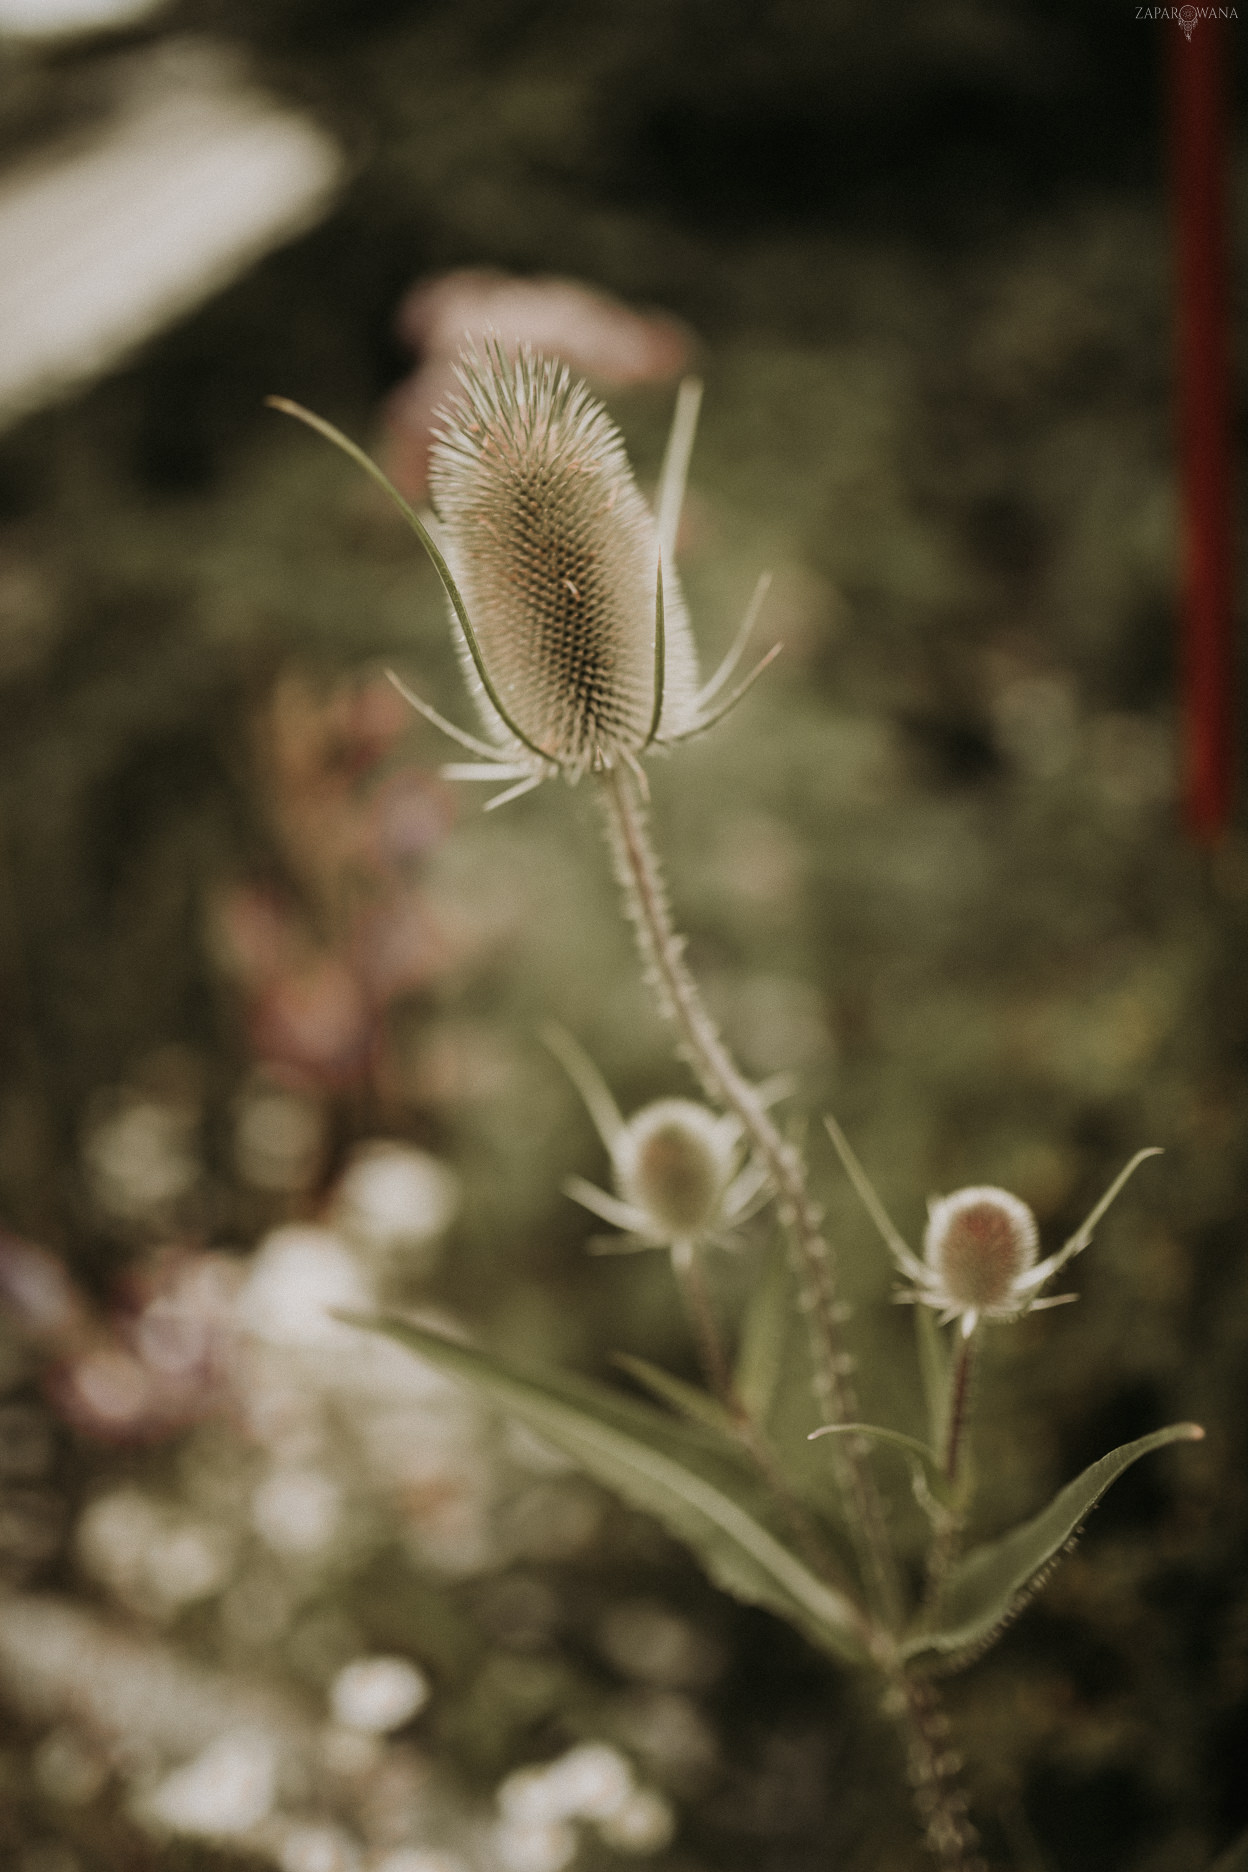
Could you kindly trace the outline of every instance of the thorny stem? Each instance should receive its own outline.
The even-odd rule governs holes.
[[[781,1134],[722,1041],[684,959],[684,942],[673,927],[664,881],[633,780],[619,767],[603,773],[601,790],[617,872],[645,963],[659,991],[662,1011],[680,1030],[684,1051],[707,1092],[735,1112],[774,1184],[808,1329],[818,1406],[830,1422],[853,1423],[859,1416],[850,1360],[842,1333],[847,1311],[836,1296],[832,1251],[821,1230],[822,1214],[809,1193],[803,1159]],[[985,1872],[956,1778],[961,1763],[948,1744],[949,1727],[934,1684],[911,1676],[897,1660],[891,1637],[903,1619],[900,1579],[865,1439],[849,1436],[831,1439],[854,1538],[878,1616],[876,1660],[891,1686],[890,1704],[904,1735],[914,1796],[929,1845],[943,1872]],[[765,1443],[753,1425],[749,1442],[770,1472]]]
[[[602,794],[618,873],[645,962],[660,992],[662,1010],[679,1029],[687,1056],[707,1092],[735,1113],[767,1169],[775,1190],[806,1317],[819,1408],[830,1422],[855,1422],[858,1415],[851,1360],[842,1333],[846,1309],[837,1300],[832,1252],[821,1230],[822,1214],[810,1195],[801,1156],[782,1136],[758,1096],[725,1047],[684,960],[684,943],[673,927],[664,881],[632,780],[618,766],[603,774]],[[878,1613],[887,1627],[896,1630],[901,1618],[901,1590],[882,1503],[868,1460],[866,1440],[836,1437],[833,1455],[850,1512],[849,1521]]]
[[[918,1813],[923,1822],[927,1843],[942,1872],[987,1872],[984,1861],[977,1851],[978,1835],[968,1816],[966,1798],[957,1782],[963,1762],[951,1745],[949,1721],[941,1707],[935,1684],[900,1671],[893,1677],[891,1701],[902,1720],[907,1742],[909,1777]]]

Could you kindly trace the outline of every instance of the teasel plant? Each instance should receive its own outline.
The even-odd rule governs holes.
[[[646,979],[707,1102],[665,1098],[625,1119],[598,1071],[571,1036],[551,1028],[546,1039],[581,1094],[607,1153],[614,1192],[573,1178],[567,1193],[618,1232],[598,1247],[667,1249],[707,1382],[704,1389],[635,1357],[619,1361],[650,1399],[567,1374],[529,1369],[400,1317],[369,1321],[518,1418],[691,1548],[720,1587],[783,1618],[827,1655],[866,1674],[899,1729],[918,1817],[930,1852],[944,1872],[982,1872],[983,1863],[941,1697],[941,1680],[983,1654],[1038,1588],[1107,1488],[1139,1458],[1170,1443],[1202,1437],[1199,1425],[1176,1423],[1104,1455],[1028,1521],[989,1543],[967,1546],[975,1474],[968,1460],[975,1357],[984,1332],[1075,1297],[1043,1290],[1087,1246],[1102,1215],[1150,1150],[1133,1157],[1073,1237],[1042,1261],[1032,1212],[1010,1192],[982,1185],[933,1202],[921,1256],[904,1243],[835,1119],[826,1121],[834,1147],[905,1285],[896,1297],[912,1306],[927,1434],[864,1422],[858,1405],[850,1314],[804,1154],[772,1112],[783,1087],[753,1084],[729,1052],[689,967],[651,830],[645,761],[716,727],[749,692],[780,647],[737,677],[767,588],[763,579],[721,666],[703,683],[675,559],[676,536],[698,414],[700,385],[682,384],[653,509],[642,496],[608,412],[556,361],[491,343],[465,353],[430,456],[433,516],[416,513],[364,452],[329,422],[282,397],[269,400],[348,454],[396,504],[428,554],[446,593],[480,732],[467,732],[394,677],[416,711],[471,757],[443,769],[454,780],[501,783],[489,811],[555,778],[593,786]],[[769,1208],[788,1253],[770,1264],[731,1332],[717,1315],[706,1261],[744,1221]],[[791,1294],[802,1318],[815,1438],[830,1458],[815,1500],[808,1472],[775,1429],[781,1369],[792,1365]],[[914,1585],[881,1479],[902,1458],[929,1531],[923,1579]]]

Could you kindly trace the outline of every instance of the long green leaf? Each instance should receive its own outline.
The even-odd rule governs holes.
[[[649,1361],[634,1355],[618,1353],[613,1356],[612,1362],[660,1401],[667,1403],[682,1416],[731,1441],[737,1440],[732,1416],[711,1394],[666,1372]]]
[[[930,1481],[943,1493],[945,1484],[939,1460],[934,1452],[918,1439],[901,1432],[863,1422],[825,1425],[810,1433],[808,1440],[813,1441],[828,1435],[859,1436],[897,1448],[909,1458],[920,1460]]]
[[[915,1633],[903,1647],[903,1656],[913,1658],[929,1652],[947,1655],[975,1651],[992,1638],[1039,1582],[1048,1565],[1078,1531],[1082,1522],[1111,1484],[1141,1457],[1176,1441],[1199,1440],[1205,1434],[1199,1425],[1181,1422],[1141,1438],[1110,1452],[1069,1483],[1040,1514],[995,1542],[973,1550],[952,1568],[944,1594],[938,1626]]]
[[[862,1661],[866,1654],[864,1613],[845,1593],[815,1576],[764,1523],[754,1477],[726,1453],[719,1438],[581,1378],[525,1369],[401,1319],[352,1316],[352,1323],[381,1331],[469,1386],[557,1446],[633,1506],[651,1514],[693,1550],[717,1584],[747,1602],[766,1607],[797,1627],[815,1644],[841,1658]]]

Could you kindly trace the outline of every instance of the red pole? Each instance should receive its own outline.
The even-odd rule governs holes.
[[[1222,21],[1198,14],[1188,33],[1180,22],[1170,29],[1171,159],[1176,248],[1177,400],[1182,548],[1181,647],[1180,661],[1184,816],[1190,833],[1202,844],[1213,845],[1226,828],[1234,798],[1234,567],[1232,469],[1232,385],[1229,341],[1228,194],[1228,115]]]

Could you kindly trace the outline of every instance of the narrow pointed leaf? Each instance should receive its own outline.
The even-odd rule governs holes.
[[[630,1376],[653,1396],[668,1404],[682,1416],[730,1440],[735,1438],[735,1429],[731,1415],[717,1399],[703,1389],[688,1383],[635,1355],[618,1353],[613,1356],[613,1363]]]
[[[1041,1513],[995,1542],[971,1551],[952,1568],[942,1600],[941,1619],[935,1628],[915,1633],[903,1648],[903,1656],[916,1657],[929,1652],[947,1655],[975,1651],[989,1641],[1032,1592],[1036,1590],[1047,1567],[1079,1531],[1082,1522],[1111,1484],[1141,1457],[1174,1442],[1200,1440],[1205,1433],[1198,1425],[1181,1422],[1126,1444],[1100,1459],[1067,1485]]]
[[[510,733],[534,754],[557,765],[547,753],[527,736],[510,715],[488,672],[478,640],[457,585],[444,556],[423,521],[377,464],[336,426],[293,401],[283,397],[271,396],[264,399],[269,406],[294,418],[321,435],[362,468],[395,505],[422,545],[435,570],[451,604],[483,688],[492,706]]]
[[[645,740],[642,745],[642,753],[653,744],[659,731],[664,701],[666,644],[663,576],[663,564],[661,554],[657,564],[654,640],[654,682],[652,715]]]
[[[934,1451],[918,1439],[901,1432],[867,1423],[853,1423],[822,1426],[810,1434],[810,1440],[831,1435],[856,1435],[897,1448],[908,1457],[922,1462],[930,1480],[937,1486],[938,1492],[944,1492],[945,1482],[939,1461]]]
[[[400,1319],[352,1316],[352,1323],[382,1331],[450,1375],[458,1377],[500,1410],[516,1417],[579,1463],[587,1472],[633,1506],[651,1514],[695,1553],[716,1583],[739,1598],[775,1612],[825,1650],[843,1659],[863,1660],[865,1616],[847,1595],[814,1575],[767,1526],[753,1475],[725,1451],[721,1439],[579,1377],[525,1369]]]
[[[674,557],[687,478],[701,405],[703,386],[700,380],[688,376],[679,386],[672,425],[662,465],[657,493],[656,518],[662,554],[670,562]]]
[[[700,711],[709,705],[731,678],[740,660],[757,620],[771,583],[772,575],[766,570],[760,576],[737,633],[717,670],[699,692],[697,698],[697,706]]]
[[[625,1128],[625,1122],[614,1097],[593,1060],[567,1030],[553,1022],[543,1026],[539,1033],[544,1043],[561,1065],[579,1094],[607,1152],[612,1152]]]
[[[739,683],[726,700],[714,707],[711,712],[700,717],[694,726],[681,733],[673,735],[663,744],[674,746],[704,733],[719,723],[742,701],[765,671],[781,653],[784,647],[783,643],[776,643],[759,661],[744,680]]]

